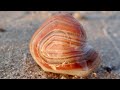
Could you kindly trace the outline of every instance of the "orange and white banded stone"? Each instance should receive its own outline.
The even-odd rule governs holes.
[[[42,69],[49,72],[66,74],[71,75],[75,75],[83,77],[86,76],[98,66],[100,62],[100,58],[98,53],[90,46],[86,44],[86,40],[87,38],[85,31],[82,26],[72,15],[65,13],[61,13],[53,16],[46,20],[41,26],[34,34],[32,37],[29,45],[31,54],[34,59],[37,63],[37,64],[41,66]]]

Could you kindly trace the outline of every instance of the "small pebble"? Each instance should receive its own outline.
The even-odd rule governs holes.
[[[5,32],[6,30],[2,28],[0,28],[0,32]]]
[[[62,76],[61,79],[68,79],[66,77]]]
[[[111,73],[112,69],[113,68],[107,66],[103,68],[108,72]]]
[[[80,77],[79,76],[76,76],[72,77],[72,79],[80,79]]]
[[[73,15],[74,18],[79,19],[84,19],[86,18],[79,13],[81,12],[75,12]]]
[[[97,74],[96,73],[92,73],[92,76],[96,78],[97,76]]]

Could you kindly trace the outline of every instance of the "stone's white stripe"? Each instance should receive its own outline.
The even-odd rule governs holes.
[[[69,23],[64,21],[58,20],[57,19],[47,24],[47,25],[45,25],[33,39],[33,41],[36,40],[36,38],[38,38],[39,35],[40,35],[42,32],[44,32],[44,30],[46,30],[45,28],[51,25],[52,26],[52,24],[55,25],[55,22],[57,26],[58,21],[60,23],[61,22],[61,23],[67,24],[68,26],[73,26],[73,24],[72,23]],[[84,33],[85,34],[84,30],[81,29],[78,30],[81,32],[81,37],[83,37],[84,39],[86,39],[86,35],[84,35],[82,36],[82,33]],[[80,30],[82,30],[82,31],[80,31]],[[52,31],[54,31],[52,30]],[[49,33],[49,32],[48,32]],[[45,37],[45,36],[44,36]],[[84,37],[85,37],[85,38]]]
[[[65,30],[54,29],[54,30],[50,32],[46,35],[42,42],[41,42],[41,45],[44,42],[48,41],[49,39],[53,39],[53,40],[58,38],[63,38],[70,41],[74,41],[76,43],[80,44],[80,43],[85,43],[85,40],[78,36],[75,36],[73,37],[72,34],[69,33],[69,32],[66,31],[66,33],[69,33],[69,37],[68,36],[65,36],[66,34],[62,33],[62,32],[64,32]],[[50,34],[49,36],[47,36],[48,34]],[[78,40],[76,40],[76,37]],[[51,33],[51,34],[50,34]],[[61,35],[60,35],[61,34]]]

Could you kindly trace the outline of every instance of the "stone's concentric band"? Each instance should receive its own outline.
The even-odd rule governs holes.
[[[96,66],[97,63],[98,65],[100,61],[98,53],[91,47],[88,47],[90,46],[86,44],[86,41],[87,37],[85,32],[83,28],[78,21],[74,19],[71,15],[67,14],[58,14],[54,16],[53,16],[50,18],[44,23],[41,26],[34,34],[30,42],[30,50],[31,54],[36,62],[46,71],[57,73],[60,73],[73,75],[84,76],[86,75],[93,70]]]

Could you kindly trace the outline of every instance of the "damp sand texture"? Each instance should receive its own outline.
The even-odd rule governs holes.
[[[80,79],[80,77],[66,75],[50,73],[46,72],[43,71],[40,66],[38,66],[36,62],[33,59],[29,51],[29,43],[31,38],[33,34],[40,26],[46,19],[55,13],[60,12],[58,11],[0,11],[0,78],[3,79]],[[119,28],[120,24],[120,12],[118,11],[70,11],[67,13],[71,13],[83,26],[86,31],[88,39],[88,43],[94,47],[100,54],[102,59],[100,67],[94,72],[90,74],[87,78],[88,79],[119,79],[120,77],[120,41],[119,36],[120,38],[120,32]]]

